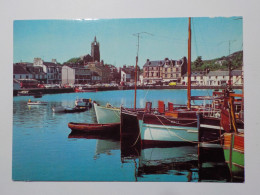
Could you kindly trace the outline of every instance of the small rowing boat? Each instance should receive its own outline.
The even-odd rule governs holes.
[[[29,101],[28,100],[27,105],[47,105],[47,102],[37,101],[35,102]]]
[[[69,124],[68,122],[68,126],[71,130],[78,131],[79,131],[91,133],[111,132],[115,131],[119,131],[120,123],[103,124],[99,124],[83,123],[76,123],[70,122]]]

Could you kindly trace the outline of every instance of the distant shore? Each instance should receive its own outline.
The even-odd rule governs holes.
[[[48,94],[67,93],[72,93],[74,92],[74,88],[51,88],[47,89],[39,88],[33,88],[29,89],[25,88],[25,89],[18,90],[14,90],[13,93],[14,96],[17,96],[18,92],[21,91],[28,91],[33,93],[37,93],[41,92],[43,94]],[[162,89],[187,89],[187,86],[183,85],[178,85],[176,86],[137,86],[137,89],[153,89],[157,90]],[[103,91],[122,90],[133,90],[134,88],[134,86],[119,86],[117,87],[105,87],[87,88],[90,89],[95,89],[98,91]],[[192,89],[224,89],[227,87],[223,86],[191,86]],[[234,86],[231,88],[236,89],[241,89],[244,87],[242,86]]]

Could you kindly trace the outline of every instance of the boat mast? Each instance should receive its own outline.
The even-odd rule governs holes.
[[[187,97],[188,99],[187,106],[190,111],[191,107],[191,19],[189,16],[189,23],[188,32],[189,36],[188,37],[188,61],[187,74],[188,78],[187,89]]]
[[[137,33],[138,40],[137,47],[137,54],[136,59],[135,74],[135,89],[134,104],[134,111],[136,111],[136,102],[137,88],[137,70],[138,60],[139,46],[139,37],[140,33]]]
[[[135,90],[134,103],[134,111],[136,111],[136,101],[137,87],[137,68],[138,60],[138,56],[137,54],[136,59],[135,73]]]

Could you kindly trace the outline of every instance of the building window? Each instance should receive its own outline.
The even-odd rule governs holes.
[[[167,74],[165,74],[165,77],[167,77]]]
[[[28,75],[26,75],[26,79],[28,79]]]

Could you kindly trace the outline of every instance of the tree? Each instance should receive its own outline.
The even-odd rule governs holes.
[[[194,63],[195,67],[197,68],[202,66],[203,64],[202,57],[200,56],[198,56]]]

